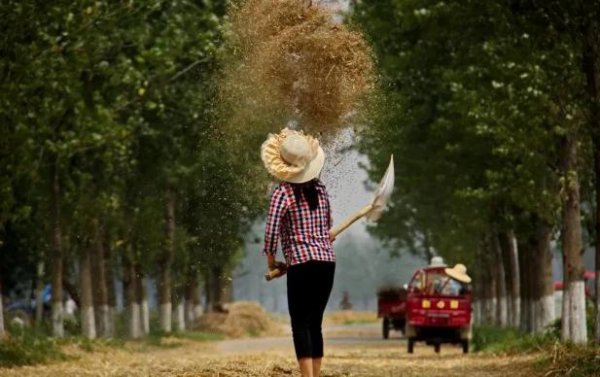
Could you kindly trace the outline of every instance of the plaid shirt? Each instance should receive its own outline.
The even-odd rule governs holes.
[[[329,199],[325,186],[317,179],[316,186],[319,196],[319,205],[313,212],[309,209],[308,202],[303,198],[300,203],[296,202],[291,183],[282,182],[277,186],[272,194],[267,219],[265,233],[264,254],[276,256],[278,239],[281,238],[282,248],[285,259],[289,266],[313,260],[334,262],[335,258],[329,233],[332,223]]]

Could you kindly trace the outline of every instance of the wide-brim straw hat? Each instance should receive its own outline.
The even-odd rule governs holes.
[[[302,183],[307,182],[319,176],[324,164],[325,158],[325,154],[317,139],[300,131],[292,130],[285,128],[278,134],[269,134],[268,139],[261,145],[261,158],[267,171],[272,175],[279,180],[294,183]]]
[[[445,268],[445,273],[452,278],[460,282],[465,283],[470,283],[472,279],[467,275],[467,271],[466,266],[463,266],[465,265],[458,263],[460,264],[456,264],[453,268]]]
[[[445,267],[447,266],[444,261],[442,257],[438,256],[433,256],[435,257],[432,257],[430,262],[429,267]]]

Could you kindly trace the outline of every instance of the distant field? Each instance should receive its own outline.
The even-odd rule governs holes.
[[[373,323],[378,321],[377,314],[376,312],[368,311],[363,311],[343,310],[345,311],[326,312],[324,319],[324,325],[346,325],[366,323]]]

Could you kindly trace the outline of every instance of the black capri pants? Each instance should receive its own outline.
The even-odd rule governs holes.
[[[332,289],[335,270],[335,262],[309,261],[288,267],[287,276],[287,285],[288,307],[290,314],[294,345],[297,358],[323,358],[322,318]]]

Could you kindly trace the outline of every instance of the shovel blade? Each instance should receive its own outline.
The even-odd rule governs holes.
[[[372,204],[373,208],[366,216],[367,220],[373,222],[378,220],[381,216],[388,203],[394,188],[394,164],[393,155],[391,155],[390,162],[382,179],[375,193]]]

